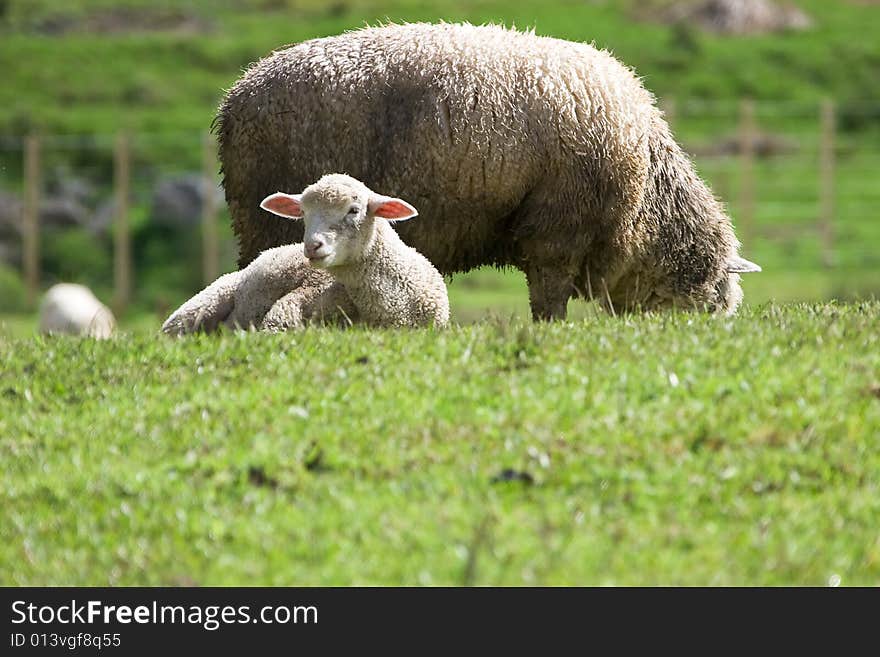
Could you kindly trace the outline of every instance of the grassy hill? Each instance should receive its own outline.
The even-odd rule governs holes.
[[[880,335],[876,330],[880,304],[766,307],[729,319],[677,314],[537,325],[497,321],[443,331],[310,331],[293,335],[234,334],[175,341],[135,331],[108,342],[36,338],[0,340],[0,453],[5,468],[0,493],[0,583],[117,585],[400,584],[631,584],[880,585],[880,548],[876,521],[880,512]]]
[[[831,96],[848,105],[880,100],[880,8],[865,3],[806,0],[797,3],[813,17],[816,26],[808,31],[745,37],[725,37],[639,20],[650,3],[567,0],[526,0],[514,3],[498,0],[459,2],[452,0],[296,0],[258,0],[221,2],[72,0],[63,4],[46,0],[7,0],[0,28],[0,56],[6,81],[0,88],[0,133],[22,133],[35,128],[50,132],[112,132],[123,126],[140,131],[207,129],[222,89],[229,87],[245,66],[284,44],[334,33],[387,19],[399,21],[438,20],[496,21],[536,29],[538,33],[595,43],[613,51],[642,75],[648,87],[659,95],[729,101],[748,95],[760,99],[799,101]]]

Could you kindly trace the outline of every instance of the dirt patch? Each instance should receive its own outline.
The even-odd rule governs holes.
[[[758,132],[751,136],[750,146],[752,152],[758,159],[790,154],[797,150],[797,143],[790,139],[770,133]],[[741,154],[745,145],[739,135],[730,135],[713,142],[700,144],[688,145],[687,150],[693,156],[713,157],[734,156]]]
[[[89,33],[105,35],[113,35],[144,32],[164,32],[180,34],[198,34],[208,32],[213,28],[211,21],[193,12],[174,8],[153,8],[117,7],[94,11],[80,16],[69,15],[61,13],[48,16],[38,21],[33,27],[34,31],[49,35],[62,35],[72,33]]]
[[[656,12],[656,18],[670,24],[684,24],[693,26],[703,30],[722,34],[745,35],[808,29],[813,25],[812,19],[798,7],[788,3],[780,3],[769,0],[684,0],[670,3]]]

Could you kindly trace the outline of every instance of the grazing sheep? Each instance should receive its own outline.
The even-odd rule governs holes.
[[[68,334],[103,339],[109,338],[115,330],[116,323],[112,312],[96,298],[89,288],[77,284],[61,283],[53,286],[47,291],[41,303],[39,313],[39,331],[45,334]]]
[[[283,217],[304,220],[304,253],[312,265],[329,273],[348,293],[361,321],[371,326],[394,327],[445,326],[449,319],[449,305],[446,287],[441,275],[424,256],[404,243],[391,227],[390,221],[402,221],[418,215],[416,209],[403,200],[376,194],[359,181],[345,174],[327,174],[298,195],[275,193],[264,199],[260,207]]]
[[[326,273],[311,267],[303,252],[303,244],[281,246],[265,251],[243,270],[225,274],[186,302],[167,318],[161,329],[166,334],[179,335],[197,332],[213,332],[220,328],[262,329],[275,332],[300,327],[311,321],[330,321],[354,314],[354,310],[344,290]]]
[[[738,243],[727,215],[674,139],[653,98],[631,71],[608,53],[591,46],[493,26],[410,24],[373,27],[306,42],[278,51],[251,67],[227,94],[216,119],[226,196],[239,244],[239,266],[244,267],[265,249],[302,240],[302,224],[267,221],[257,208],[261,199],[276,189],[301,188],[327,171],[345,171],[374,189],[392,189],[419,207],[422,219],[397,227],[403,241],[419,250],[445,275],[485,265],[514,266],[526,273],[533,318],[563,318],[571,296],[596,297],[612,309],[696,308],[731,314],[742,300],[738,274],[760,268],[738,256]]]

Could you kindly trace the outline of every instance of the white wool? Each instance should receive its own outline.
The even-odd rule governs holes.
[[[115,329],[115,319],[112,312],[96,298],[90,289],[82,285],[65,283],[55,285],[47,291],[41,303],[39,315],[39,331],[45,334],[64,334],[85,336],[100,339],[110,338]]]
[[[420,252],[404,243],[386,220],[377,218],[365,222],[355,235],[341,231],[338,238],[339,243],[353,242],[355,251],[350,262],[326,269],[348,292],[362,322],[374,326],[392,327],[447,326],[449,319],[449,306],[447,290],[442,275]],[[343,209],[353,202],[365,206],[375,194],[360,181],[343,174],[324,175],[317,183],[307,188],[302,195],[304,204],[315,198],[319,206],[326,205],[328,210],[339,203],[338,199],[344,199]]]
[[[278,51],[252,66],[228,93],[216,117],[225,189],[243,267],[266,248],[303,239],[301,224],[267,220],[257,208],[259,200],[281,188],[296,192],[329,171],[345,171],[374,189],[406,199],[420,210],[420,218],[394,227],[404,242],[422,253],[444,275],[488,265],[519,268],[526,276],[534,318],[564,318],[569,297],[596,297],[613,309],[697,308],[731,313],[741,297],[737,273],[729,269],[740,248],[728,216],[674,139],[650,92],[633,72],[607,52],[592,46],[498,27],[444,24],[381,25],[305,42]]]
[[[302,244],[281,246],[265,251],[245,269],[223,275],[173,312],[163,324],[162,332],[173,335],[214,331],[221,327],[277,331],[300,327],[310,321],[333,321],[348,308],[348,314],[352,313],[349,301],[334,288],[332,277],[311,267],[303,254]]]
[[[264,251],[245,269],[223,275],[172,313],[162,326],[163,333],[177,335],[198,332],[211,332],[221,327],[278,331],[300,328],[309,323],[330,321],[344,323],[359,321],[373,326],[417,327],[430,325],[445,326],[449,319],[448,296],[443,278],[424,256],[404,244],[385,220],[375,218],[357,237],[353,259],[342,266],[322,270],[311,266],[304,254],[303,244],[285,245]],[[373,193],[360,182],[347,176],[335,174],[326,176],[305,190],[303,196],[309,199],[317,212],[331,212],[348,206],[344,199],[358,198],[365,207]],[[354,242],[354,236],[342,235],[338,243]]]

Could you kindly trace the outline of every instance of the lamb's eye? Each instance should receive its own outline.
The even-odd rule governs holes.
[[[360,212],[360,208],[357,206],[352,206],[348,209],[347,214],[347,216],[352,216],[356,215]]]

